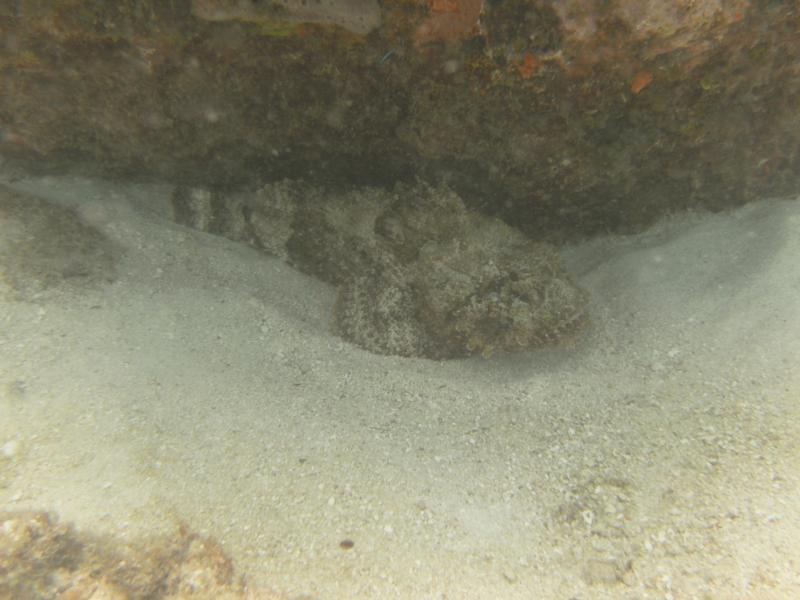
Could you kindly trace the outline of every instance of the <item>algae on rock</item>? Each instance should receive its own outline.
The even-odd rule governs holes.
[[[294,23],[313,23],[323,25],[334,25],[350,31],[354,34],[364,36],[381,25],[381,8],[376,0],[318,0],[314,2],[307,2],[303,0],[273,0],[269,2],[261,2],[254,0],[192,0],[191,10],[193,15],[200,19],[211,21],[227,21],[231,20],[266,24],[283,22]]]

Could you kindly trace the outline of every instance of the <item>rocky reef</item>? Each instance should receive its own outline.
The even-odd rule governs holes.
[[[196,535],[182,526],[175,536],[127,542],[110,537],[104,538],[82,534],[69,525],[61,524],[53,515],[43,512],[0,512],[0,598],[11,600],[127,600],[148,598],[154,600],[279,600],[278,594],[266,589],[249,589],[242,578],[236,575],[233,564],[216,541]]]
[[[264,186],[255,193],[227,195],[200,189],[178,188],[173,197],[175,219],[182,224],[247,243],[281,257],[303,271],[337,286],[338,292],[334,312],[334,329],[344,338],[374,353],[444,359],[515,351],[554,342],[580,329],[586,321],[587,294],[576,286],[560,266],[558,253],[552,245],[533,241],[501,221],[467,209],[459,196],[447,186],[397,185],[391,192],[371,187],[332,194],[306,184],[286,181]]]
[[[237,190],[290,178],[333,187],[364,185],[390,188],[399,182],[446,181],[471,208],[503,219],[535,238],[559,243],[606,233],[640,231],[663,215],[696,208],[716,210],[764,197],[796,193],[800,187],[800,76],[800,8],[796,1],[742,0],[491,0],[275,0],[98,0],[93,2],[22,0],[0,3],[0,159],[5,167],[25,172],[61,172]]]

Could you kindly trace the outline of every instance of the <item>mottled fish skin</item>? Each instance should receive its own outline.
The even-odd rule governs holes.
[[[468,210],[459,196],[445,186],[398,185],[393,192],[371,188],[332,194],[302,183],[286,182],[268,185],[251,195],[225,197],[196,191],[178,190],[173,197],[176,219],[183,223],[259,247],[287,260],[292,265],[337,287],[333,327],[337,334],[360,347],[379,354],[446,359],[519,351],[557,342],[580,330],[587,322],[588,294],[574,283],[561,267],[557,249],[550,244],[535,242],[502,221]]]

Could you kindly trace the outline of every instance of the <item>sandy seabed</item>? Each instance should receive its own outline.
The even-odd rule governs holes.
[[[252,583],[277,589],[289,598],[346,599],[778,599],[800,598],[800,199],[767,200],[724,214],[691,214],[668,219],[641,235],[609,237],[562,250],[566,266],[592,294],[591,327],[567,344],[516,355],[443,362],[371,355],[330,333],[333,289],[256,250],[175,225],[170,218],[169,189],[68,178],[43,178],[13,181],[10,186],[73,209],[114,244],[117,262],[108,280],[81,285],[81,273],[22,298],[8,283],[0,283],[0,509],[49,510],[86,531],[125,537],[172,532],[179,520],[218,541]]]

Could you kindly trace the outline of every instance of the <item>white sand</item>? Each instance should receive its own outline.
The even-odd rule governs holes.
[[[565,251],[565,262],[592,294],[593,328],[568,345],[511,356],[440,363],[371,355],[330,334],[331,288],[253,250],[169,223],[166,188],[117,186],[84,180],[44,178],[13,185],[73,207],[125,248],[116,282],[79,293],[58,288],[29,303],[0,295],[0,507],[53,510],[84,529],[129,534],[173,528],[177,518],[218,539],[252,580],[284,592],[327,600],[400,598],[409,599],[800,598],[800,200],[766,201],[724,215],[694,215],[673,219],[640,236],[605,239]],[[350,551],[338,546],[347,537],[356,543]]]

